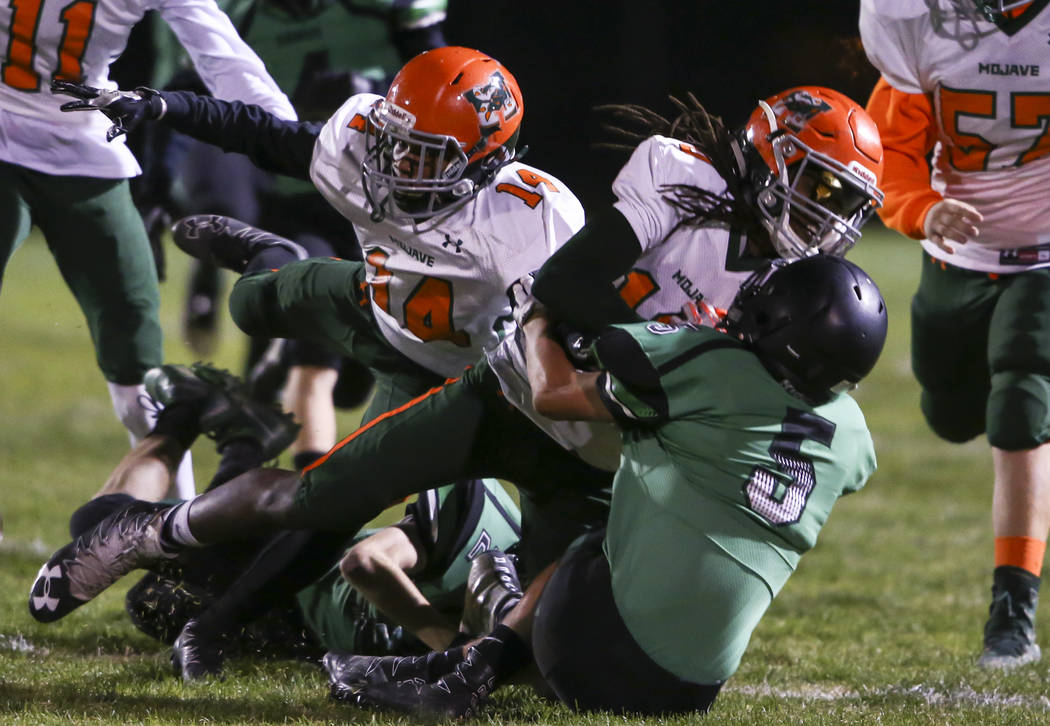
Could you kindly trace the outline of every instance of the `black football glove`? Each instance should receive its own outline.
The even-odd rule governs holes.
[[[145,120],[153,120],[161,118],[166,110],[166,105],[157,91],[144,87],[138,87],[133,91],[109,90],[99,89],[73,81],[54,79],[51,84],[51,93],[68,95],[81,100],[65,103],[59,109],[65,112],[99,110],[113,122],[106,135],[107,141],[111,141],[118,136],[132,131]]]
[[[554,327],[553,335],[560,343],[570,361],[578,370],[594,371],[599,369],[598,363],[593,354],[592,347],[597,336],[583,333],[572,329],[561,323],[557,323]]]

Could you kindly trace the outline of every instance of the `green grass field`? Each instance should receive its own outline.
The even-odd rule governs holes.
[[[935,440],[922,423],[908,361],[908,304],[917,276],[918,246],[874,228],[850,258],[866,268],[882,288],[891,310],[890,338],[878,367],[857,393],[875,436],[880,469],[862,492],[839,503],[815,550],[808,555],[756,631],[739,672],[731,679],[707,720],[719,724],[1050,724],[1050,668],[1045,662],[1007,675],[980,671],[974,667],[988,601],[991,568],[990,461],[983,441],[954,447]],[[380,724],[408,722],[327,703],[325,678],[315,665],[281,662],[236,662],[223,683],[183,685],[172,676],[166,650],[135,631],[122,612],[123,583],[55,625],[38,625],[27,613],[25,596],[38,567],[66,540],[68,513],[96,491],[128,445],[112,413],[106,388],[94,364],[85,326],[44,245],[34,237],[17,253],[8,268],[0,304],[0,513],[4,521],[0,562],[0,724],[87,723],[351,723]],[[493,723],[574,724],[634,723],[639,720],[597,715],[580,716],[540,700],[524,689],[512,688],[498,694],[482,719]],[[186,271],[185,259],[170,246],[171,279],[162,286],[167,360],[188,363],[194,357],[179,340],[179,318]],[[215,362],[238,371],[244,343],[226,319]],[[216,458],[204,441],[195,451],[198,481],[206,481]],[[1050,617],[1044,610],[1039,629],[1041,643],[1050,644]],[[356,418],[348,412],[341,423],[348,431]]]

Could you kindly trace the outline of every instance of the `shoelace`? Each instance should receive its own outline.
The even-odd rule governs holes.
[[[141,517],[146,521],[139,523],[139,531],[128,537],[133,518],[138,520],[140,514],[126,516],[114,523],[114,531],[108,532],[105,537],[97,530],[86,540],[83,536],[77,539],[71,559],[65,561],[71,595],[75,589],[87,597],[82,599],[90,600],[107,588],[121,576],[135,567],[141,558],[140,545],[144,540],[153,518]],[[115,536],[129,540],[125,547],[103,559],[102,553],[110,548],[110,539]],[[120,573],[114,578],[115,571]]]

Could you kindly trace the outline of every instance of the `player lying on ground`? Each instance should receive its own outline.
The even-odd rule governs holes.
[[[189,551],[147,576],[128,592],[127,608],[137,628],[174,646],[173,663],[187,680],[218,672],[226,652],[272,655],[318,654],[330,648],[355,652],[407,653],[445,646],[459,638],[457,623],[481,633],[508,608],[517,588],[497,573],[515,573],[503,552],[518,543],[521,514],[498,482],[475,480],[425,493],[407,507],[405,517],[397,524],[357,538],[340,563],[313,584],[276,602],[259,602],[231,590],[247,588],[236,576],[256,557],[283,557],[283,537]],[[223,460],[209,490],[276,455],[293,438],[297,427],[284,415],[250,399],[237,379],[201,363],[188,368],[166,365],[148,372],[145,389],[163,408],[154,431],[122,459],[99,496],[78,509],[71,518],[70,533],[77,538],[110,513],[136,502],[126,491],[165,491],[179,460],[201,429],[217,440]],[[249,628],[232,630],[219,648],[200,653],[194,633],[226,618],[245,600],[255,609],[244,618],[253,622]]]
[[[472,715],[490,692],[534,659],[543,678],[563,702],[578,708],[657,714],[708,709],[738,665],[753,630],[806,551],[812,547],[838,496],[859,490],[876,466],[872,442],[858,405],[845,393],[872,369],[883,346],[888,318],[878,288],[860,268],[840,258],[819,256],[759,272],[744,286],[725,319],[725,333],[708,328],[647,323],[611,328],[597,338],[592,349],[597,371],[581,372],[570,362],[542,310],[524,324],[536,408],[550,417],[615,421],[623,430],[623,459],[614,483],[611,513],[606,529],[581,537],[558,562],[531,582],[522,601],[492,634],[466,648],[399,662],[399,673],[391,675],[390,659],[327,655],[334,697],[362,704],[446,716]],[[446,674],[434,674],[433,662],[446,663]]]

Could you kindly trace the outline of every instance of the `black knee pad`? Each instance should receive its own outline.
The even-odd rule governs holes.
[[[1050,378],[1030,371],[999,371],[992,376],[992,389],[987,402],[987,431],[989,443],[997,448],[1009,451],[1020,451],[1034,448],[1050,439]]]
[[[287,357],[287,362],[293,366],[303,366],[324,367],[338,370],[342,360],[342,356],[323,345],[313,341],[294,339],[288,339],[283,352]]]
[[[985,408],[986,400],[984,396],[977,397],[968,392],[953,391],[935,392],[924,390],[921,396],[920,407],[929,427],[939,437],[952,443],[964,443],[983,433],[985,429]]]

